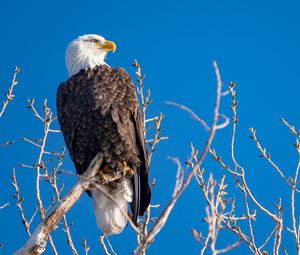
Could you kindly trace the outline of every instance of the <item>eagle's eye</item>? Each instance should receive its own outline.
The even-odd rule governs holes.
[[[90,40],[91,43],[97,43],[99,42],[95,39]]]

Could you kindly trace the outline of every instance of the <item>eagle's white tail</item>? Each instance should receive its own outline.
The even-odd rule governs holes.
[[[127,223],[127,220],[125,214],[127,215],[128,206],[128,202],[132,202],[133,196],[133,189],[131,181],[127,178],[124,178],[116,182],[116,187],[112,187],[107,185],[101,185],[104,191],[111,195],[114,199],[114,202],[101,191],[100,189],[96,188],[92,189],[92,193],[94,209],[95,214],[98,227],[102,230],[103,233],[108,235],[117,234],[121,233]]]

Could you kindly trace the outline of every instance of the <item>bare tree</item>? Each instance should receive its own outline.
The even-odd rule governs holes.
[[[151,204],[143,217],[139,218],[138,227],[134,224],[129,216],[125,214],[137,238],[137,246],[132,248],[132,254],[146,254],[149,246],[155,241],[159,246],[159,241],[156,237],[164,227],[179,198],[193,179],[198,183],[199,193],[207,205],[204,212],[206,216],[204,220],[208,230],[204,233],[200,232],[195,228],[191,233],[199,244],[199,254],[209,253],[213,255],[227,253],[239,247],[241,243],[245,243],[251,254],[278,254],[281,247],[286,255],[288,251],[282,245],[282,234],[293,236],[296,254],[300,255],[300,223],[294,198],[299,195],[298,179],[300,164],[299,159],[293,177],[287,177],[272,159],[270,154],[262,145],[254,128],[250,128],[250,136],[259,152],[261,158],[267,161],[290,190],[290,211],[291,223],[285,219],[280,198],[276,206],[276,212],[274,212],[255,197],[247,180],[248,171],[240,164],[236,156],[235,141],[238,121],[237,116],[236,83],[230,83],[228,90],[222,91],[223,85],[217,63],[213,61],[213,66],[216,78],[216,95],[211,124],[199,117],[196,112],[184,105],[174,102],[166,101],[167,104],[186,112],[198,123],[202,126],[207,133],[207,138],[201,149],[197,149],[192,143],[190,147],[190,154],[187,161],[183,163],[176,157],[168,157],[175,164],[177,169],[173,193],[169,201],[163,208],[160,214],[156,209],[161,205]],[[60,229],[65,233],[67,242],[70,252],[74,255],[80,254],[80,249],[85,254],[89,254],[90,250],[86,238],[83,238],[82,244],[74,243],[71,231],[71,226],[68,222],[67,213],[85,191],[92,187],[97,187],[110,199],[114,202],[112,197],[102,189],[95,177],[98,167],[102,163],[97,155],[92,161],[88,169],[81,177],[61,169],[65,155],[65,149],[61,148],[56,151],[49,151],[47,141],[52,137],[60,134],[59,130],[53,129],[53,123],[56,119],[52,111],[47,105],[47,100],[44,101],[41,113],[35,106],[35,100],[28,100],[28,107],[32,112],[43,131],[43,136],[39,138],[22,137],[23,141],[37,148],[38,152],[35,163],[21,163],[21,167],[33,170],[30,174],[35,174],[34,196],[26,199],[35,199],[36,205],[31,216],[25,216],[29,213],[23,208],[22,186],[17,176],[17,172],[14,168],[11,177],[15,192],[13,196],[20,214],[20,218],[25,231],[28,236],[28,241],[14,254],[42,254],[46,248],[48,242],[53,254],[60,254],[51,235],[53,230]],[[136,71],[137,91],[140,101],[145,135],[149,153],[149,165],[155,152],[157,145],[168,138],[161,135],[164,115],[160,113],[156,116],[147,116],[148,107],[151,106],[150,89],[145,92],[144,77],[139,64],[136,60],[133,64]],[[232,128],[229,154],[232,162],[225,162],[211,146],[217,131],[229,126],[230,122],[228,117],[220,112],[221,98],[231,94],[231,124]],[[273,223],[273,228],[267,233],[263,242],[258,241],[253,227],[258,214],[270,219]],[[213,174],[203,168],[203,161],[209,153],[217,164],[225,173],[220,180],[215,179]],[[297,129],[282,118],[281,121],[295,138],[295,146],[296,152],[300,159],[300,133]],[[20,69],[16,67],[11,87],[5,95],[6,99],[3,103],[0,119],[8,104],[13,98],[12,90],[17,83],[15,78]],[[219,234],[224,231],[231,233],[236,240],[218,249]],[[116,254],[107,236],[101,235],[98,239],[105,254]],[[66,194],[61,177],[72,175],[79,178]],[[50,199],[44,199],[41,195],[43,185],[48,186],[52,192]],[[230,195],[229,186],[235,186],[239,191],[236,197]],[[121,176],[108,176],[107,182],[113,181]],[[243,213],[236,214],[236,204],[243,205],[238,211]],[[155,188],[156,180],[151,182],[151,188]],[[34,219],[38,219],[39,223],[34,226]],[[272,250],[265,249],[272,243]],[[9,204],[5,203],[0,210]]]

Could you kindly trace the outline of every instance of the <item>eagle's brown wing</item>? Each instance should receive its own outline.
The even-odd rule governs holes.
[[[103,164],[108,166],[112,169],[116,169],[119,162],[126,161],[128,165],[134,169],[135,173],[132,181],[134,188],[134,198],[131,206],[135,221],[138,215],[142,215],[147,208],[150,202],[151,193],[148,181],[148,159],[144,136],[142,121],[139,111],[138,101],[133,83],[127,72],[120,68],[111,69],[103,65],[87,71],[83,70],[58,87],[57,94],[57,110],[58,118],[65,141],[78,173],[81,174],[86,170],[91,160],[100,152],[103,156]]]

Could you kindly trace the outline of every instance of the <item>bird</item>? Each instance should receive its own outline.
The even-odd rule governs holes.
[[[115,68],[110,67],[105,61],[108,52],[115,52],[116,44],[112,41],[107,40],[102,36],[94,34],[81,35],[69,43],[66,52],[65,57],[69,78],[64,82],[60,83],[57,89],[56,101],[58,122],[71,158],[76,169],[77,174],[81,175],[87,170],[90,163],[97,154],[102,159],[96,176],[101,189],[96,185],[87,192],[93,198],[93,206],[97,224],[103,234],[112,235],[121,233],[127,224],[128,205],[130,204],[132,221],[136,224],[138,217],[143,215],[150,204],[151,194],[149,179],[148,155],[144,135],[144,127],[134,83],[125,69],[119,67]],[[112,176],[119,176],[119,178],[109,182],[107,180]]]

